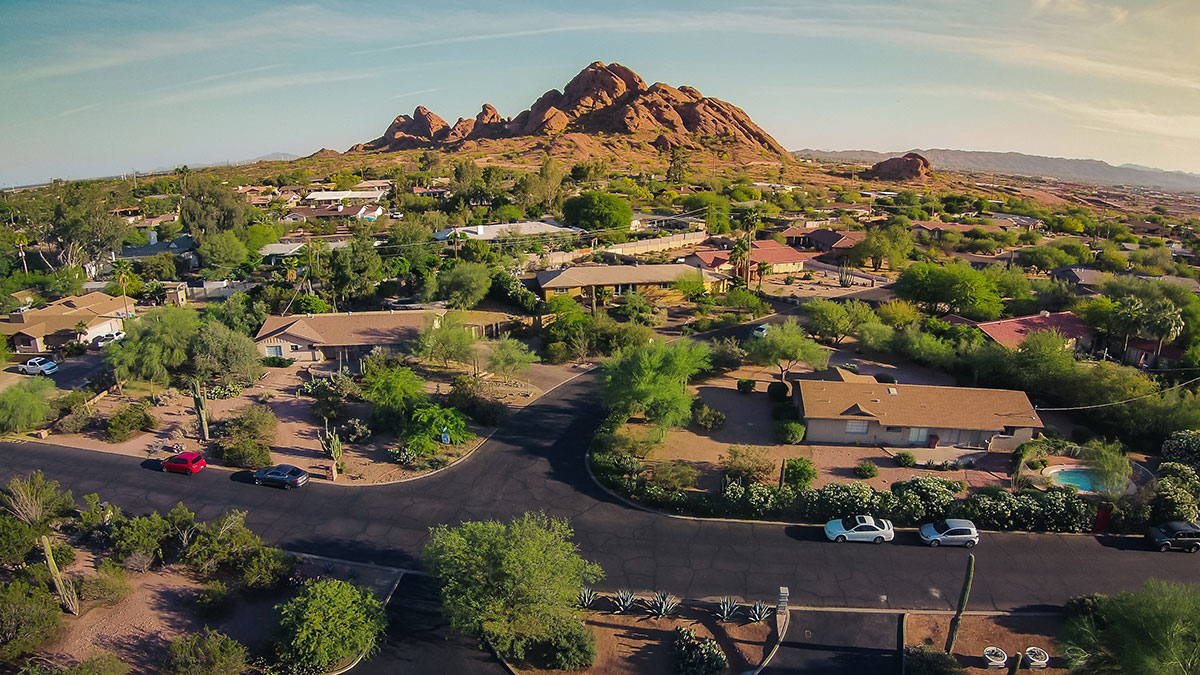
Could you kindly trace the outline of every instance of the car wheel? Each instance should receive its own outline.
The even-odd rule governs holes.
[[[975,546],[977,542],[973,540],[969,540],[963,545],[967,548],[972,548]]]
[[[874,538],[873,543],[879,545],[877,544],[881,544],[884,542],[884,538],[882,536],[878,536]]]
[[[1165,552],[1169,551],[1171,547],[1169,543],[1164,543],[1160,545],[1159,544],[1158,550],[1161,552]]]
[[[255,480],[254,478],[254,484],[257,485],[261,486],[263,484],[261,479],[256,478]]]
[[[933,539],[927,544],[931,547],[935,548],[939,546],[940,546],[940,541],[936,539]]]
[[[160,463],[160,469],[163,473],[168,471],[167,467],[165,463]]]
[[[290,490],[293,488],[292,484],[288,483],[284,483],[282,487],[283,487],[284,490]]]
[[[837,543],[844,543],[848,540],[847,539],[845,535],[839,535],[833,540]]]
[[[1200,552],[1200,544],[1193,544],[1188,550],[1189,553],[1195,553]]]

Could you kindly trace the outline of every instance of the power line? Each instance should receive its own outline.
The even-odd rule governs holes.
[[[1097,404],[1081,406],[1049,408],[1035,407],[1035,410],[1043,412],[1052,411],[1069,411],[1095,409],[1126,404],[1132,402],[1156,396],[1171,390],[1183,387],[1195,382],[1200,381],[1200,376],[1192,379],[1155,392],[1119,401]]]

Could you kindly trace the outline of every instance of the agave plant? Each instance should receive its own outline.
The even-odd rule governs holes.
[[[769,617],[771,609],[769,605],[760,601],[755,601],[748,611],[748,617],[751,622],[756,623],[763,622]]]
[[[661,591],[655,593],[650,603],[651,613],[659,617],[667,617],[676,611],[680,603],[678,599],[666,592]]]
[[[582,609],[590,609],[597,598],[597,594],[593,589],[584,587],[579,593],[577,600],[577,606]]]
[[[721,621],[730,621],[737,614],[738,606],[735,600],[729,596],[724,596],[717,605],[716,614]]]
[[[636,603],[636,599],[632,591],[627,589],[618,590],[618,592],[614,599],[618,613],[626,613],[632,609]]]

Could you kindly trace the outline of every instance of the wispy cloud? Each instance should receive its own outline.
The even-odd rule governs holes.
[[[1155,112],[1146,108],[1139,108],[1120,105],[1107,106],[1068,100],[1048,94],[1033,94],[1034,99],[1083,124],[1134,133],[1140,135],[1200,142],[1200,114],[1172,114]]]
[[[169,105],[225,98],[282,89],[321,86],[376,79],[381,75],[378,71],[360,71],[356,72],[335,71],[331,72],[308,72],[269,77],[260,77],[221,82],[203,87],[195,87],[162,96],[152,96],[148,102],[153,105]]]
[[[390,100],[396,100],[424,94],[433,93],[444,91],[444,88],[429,88],[401,93],[390,97]]]

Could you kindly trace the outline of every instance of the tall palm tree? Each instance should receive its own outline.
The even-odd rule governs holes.
[[[743,238],[739,238],[730,252],[729,261],[733,265],[735,277],[744,278],[743,269],[748,270],[749,266],[749,261],[750,245],[748,239]]]
[[[770,263],[761,260],[757,265],[755,270],[757,279],[759,291],[762,287],[763,277],[771,274],[771,267]]]
[[[127,285],[132,278],[133,274],[132,264],[127,260],[116,260],[112,265],[114,280],[120,285],[124,302],[124,313],[127,318],[129,316],[128,301],[126,290]]]
[[[1119,299],[1112,316],[1112,333],[1123,336],[1122,362],[1124,362],[1130,338],[1139,333],[1143,325],[1143,319],[1145,312],[1145,308],[1141,299],[1133,296],[1127,296]]]
[[[1145,322],[1146,329],[1158,339],[1155,355],[1156,359],[1160,356],[1164,342],[1173,340],[1180,334],[1184,327],[1181,309],[1168,299],[1162,298],[1157,300],[1146,309]]]

